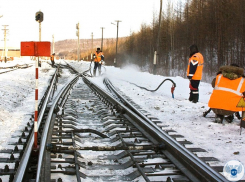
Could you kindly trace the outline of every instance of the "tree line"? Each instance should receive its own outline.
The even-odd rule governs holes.
[[[220,66],[235,63],[244,68],[245,62],[245,15],[245,0],[186,0],[185,3],[178,1],[174,6],[170,0],[168,6],[162,13],[160,31],[158,37],[159,17],[157,14],[153,13],[152,23],[149,25],[143,23],[139,32],[132,32],[126,40],[119,43],[118,58],[118,65],[129,63],[137,64],[143,70],[152,72],[153,68],[153,61],[154,53],[157,49],[157,42],[159,39],[159,46],[157,68],[157,74],[168,76],[186,76],[186,71],[189,55],[189,46],[193,44],[197,45],[205,60],[204,69],[204,79],[214,76]],[[110,64],[115,53],[106,48],[105,47],[104,51],[109,59]]]

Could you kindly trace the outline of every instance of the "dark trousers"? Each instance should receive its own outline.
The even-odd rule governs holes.
[[[93,75],[96,76],[96,71],[98,67],[99,74],[100,76],[101,72],[101,64],[98,62],[94,62],[94,66]]]
[[[198,102],[199,98],[199,88],[200,80],[190,80],[190,86],[189,84],[190,92],[189,101],[191,101],[195,103]]]

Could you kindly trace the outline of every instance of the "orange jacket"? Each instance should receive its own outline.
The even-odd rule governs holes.
[[[242,111],[242,108],[240,107],[236,107],[243,95],[242,94],[245,90],[245,78],[241,77],[234,80],[231,80],[225,77],[224,78],[222,74],[218,74],[220,75],[217,75],[214,89],[212,94],[211,95],[208,105],[211,108],[222,109],[232,111],[238,112],[236,111]]]
[[[202,73],[204,61],[204,59],[201,53],[197,52],[199,53],[195,53],[190,59],[189,57],[189,63],[187,69],[187,76],[189,79],[196,80],[201,80],[202,78]]]
[[[54,55],[51,55],[50,60],[53,61],[54,61]]]
[[[104,60],[104,57],[103,52],[98,52],[100,53],[95,52],[94,55],[94,62],[101,62],[99,61]]]

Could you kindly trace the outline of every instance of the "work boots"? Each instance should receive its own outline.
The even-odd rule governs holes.
[[[231,115],[230,115],[226,117],[225,118],[228,123],[231,123],[232,122],[234,118],[233,114]]]
[[[190,93],[189,100],[190,102],[197,103],[199,99],[199,94],[197,93],[192,93],[197,91],[191,91]]]
[[[222,115],[216,114],[215,118],[215,122],[218,123],[222,123],[224,118],[224,115]]]
[[[193,95],[192,90],[189,95],[189,101],[192,102],[193,100]]]
[[[95,78],[96,74],[96,70],[93,70],[93,75]]]
[[[193,98],[192,102],[195,103],[197,103],[199,99],[199,94],[193,94]]]

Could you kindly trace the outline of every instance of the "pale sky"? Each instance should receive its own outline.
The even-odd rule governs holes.
[[[76,32],[76,24],[80,22],[80,39],[91,38],[91,34],[93,31],[94,38],[102,38],[102,31],[101,27],[104,27],[104,38],[116,38],[117,27],[110,22],[116,23],[115,20],[120,20],[119,27],[119,37],[129,36],[131,32],[138,32],[142,23],[151,24],[153,17],[153,12],[159,14],[160,4],[160,0],[0,0],[0,16],[3,15],[0,19],[1,32],[0,33],[0,47],[3,47],[4,41],[3,25],[8,25],[9,32],[7,46],[19,46],[21,41],[39,41],[39,23],[35,21],[35,13],[41,10],[44,15],[44,19],[41,25],[42,28],[41,41],[52,41],[52,35],[54,35],[55,41],[69,39],[77,39]],[[167,1],[163,0],[163,5],[164,7]]]

